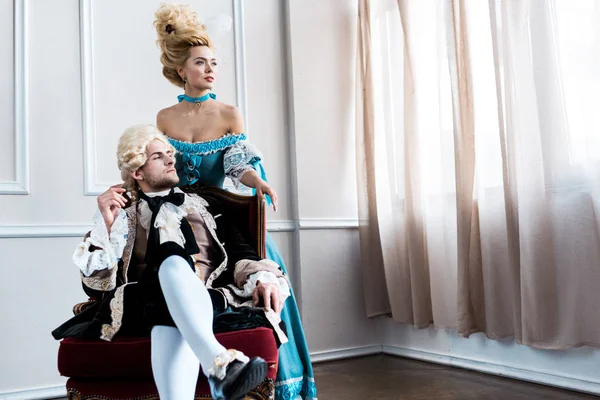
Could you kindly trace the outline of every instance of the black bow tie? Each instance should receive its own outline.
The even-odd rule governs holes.
[[[145,261],[148,267],[154,268],[158,268],[164,259],[172,255],[186,256],[187,261],[193,269],[193,263],[191,256],[198,253],[199,249],[191,226],[186,218],[182,218],[180,228],[185,240],[184,249],[173,242],[166,242],[161,245],[159,232],[155,225],[156,218],[163,204],[167,202],[179,207],[185,202],[185,194],[181,192],[176,192],[172,188],[166,196],[156,196],[150,197],[139,190],[139,197],[147,202],[149,208],[152,212],[152,217],[150,222],[147,248],[145,256]]]
[[[161,206],[166,202],[172,203],[176,206],[179,206],[183,204],[185,199],[185,194],[181,192],[176,192],[172,188],[167,195],[163,196],[157,196],[149,197],[144,193],[140,191],[139,194],[140,198],[146,201],[153,215],[159,211]]]

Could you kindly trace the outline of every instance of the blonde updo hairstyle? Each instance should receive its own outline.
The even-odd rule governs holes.
[[[214,50],[213,44],[209,37],[205,26],[200,22],[197,14],[191,10],[189,5],[164,4],[163,2],[155,14],[156,19],[154,24],[158,37],[157,43],[161,51],[161,62],[163,66],[163,75],[172,83],[176,86],[184,88],[184,80],[179,74],[177,70],[183,66],[190,55],[190,49],[195,46],[206,46]]]
[[[119,142],[117,152],[118,167],[121,173],[121,178],[125,183],[124,188],[135,197],[137,193],[137,183],[130,174],[132,172],[144,166],[147,160],[147,146],[154,140],[158,140],[162,142],[170,148],[175,154],[175,149],[169,142],[166,136],[153,125],[135,125],[125,130],[121,136]]]

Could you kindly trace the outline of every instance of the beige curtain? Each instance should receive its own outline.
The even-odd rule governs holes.
[[[356,136],[361,248],[368,317],[390,314],[397,321],[424,327],[456,328],[462,336],[484,331],[491,338],[514,337],[518,342],[542,348],[557,349],[583,345],[600,345],[600,95],[600,3],[595,0],[359,0]]]

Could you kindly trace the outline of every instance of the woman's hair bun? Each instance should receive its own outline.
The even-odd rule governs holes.
[[[201,23],[197,13],[193,12],[189,5],[167,4],[163,2],[155,14],[156,20],[153,22],[158,36],[157,43],[161,51],[161,62],[163,65],[163,74],[170,82],[179,87],[184,87],[184,82],[181,76],[177,73],[177,69],[183,65],[189,56],[189,50],[195,46],[206,46],[212,48],[214,47],[208,35],[205,25]]]

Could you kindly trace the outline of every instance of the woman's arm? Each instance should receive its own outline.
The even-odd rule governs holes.
[[[263,200],[265,200],[265,195],[270,195],[275,212],[277,209],[278,200],[276,191],[266,182],[260,177],[256,170],[252,168],[248,168],[239,178],[239,181],[246,186],[256,189],[257,195]],[[235,106],[225,105],[223,109],[223,115],[227,122],[230,133],[244,133],[245,129],[245,126],[242,113]]]
[[[274,211],[277,211],[278,200],[276,191],[266,182],[262,179],[254,169],[246,171],[240,178],[240,182],[249,187],[256,188],[256,194],[263,200],[265,200],[265,195],[270,195],[272,202]]]

